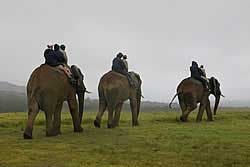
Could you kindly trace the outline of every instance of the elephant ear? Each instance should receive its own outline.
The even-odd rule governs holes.
[[[214,90],[214,95],[216,95],[217,89],[217,83],[215,78],[213,78]]]
[[[216,95],[220,95],[221,93],[220,88],[220,84],[218,80],[214,77],[211,77],[210,80],[211,91],[213,91],[211,93],[216,96]]]
[[[137,89],[141,87],[142,82],[139,74],[138,74],[134,72],[129,72],[130,75],[135,85],[136,90]]]
[[[217,90],[217,86],[216,79],[213,77],[211,77],[210,80],[210,86],[211,92],[214,96],[216,94]]]
[[[221,95],[220,84],[218,80],[216,78],[216,86],[217,90],[216,91],[216,95]]]

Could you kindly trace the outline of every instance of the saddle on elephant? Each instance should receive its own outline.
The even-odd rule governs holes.
[[[134,73],[132,72],[128,72],[128,67],[126,60],[126,55],[125,55],[125,59],[123,60],[120,58],[124,57],[124,55],[122,53],[118,53],[116,57],[113,59],[112,64],[112,71],[119,73],[125,76],[128,80],[129,84],[132,88],[136,88],[136,83],[135,83],[133,78],[132,77],[131,73]]]
[[[134,88],[138,88],[139,84],[138,83],[138,76],[140,76],[136,73],[131,71],[132,72],[126,72],[122,71],[124,72],[118,71],[112,70],[112,71],[120,74],[121,75],[125,76],[127,79],[130,87]]]
[[[58,46],[60,45],[56,44],[55,44],[53,50],[53,46],[48,45],[48,48],[45,50],[44,54],[45,60],[45,64],[55,69],[55,70],[58,69],[63,72],[66,75],[70,82],[78,91],[83,90],[87,89],[83,86],[81,85],[85,85],[83,83],[83,74],[82,74],[80,69],[77,66],[73,65],[71,67],[67,64],[68,60],[65,50],[65,45]]]

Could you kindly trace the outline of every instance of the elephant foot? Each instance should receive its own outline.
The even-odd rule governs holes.
[[[183,116],[180,116],[180,120],[183,122],[187,122],[187,118],[186,120]]]
[[[60,130],[55,130],[54,134],[55,132],[55,135],[61,135],[62,134]]]
[[[140,123],[136,122],[131,125],[133,126],[139,126],[139,124]]]
[[[74,132],[83,132],[83,128],[81,126],[77,128],[74,128]]]
[[[57,134],[59,133],[51,132],[46,132],[46,137],[51,137],[59,135]]]
[[[119,124],[114,124],[114,127],[119,127]]]
[[[114,128],[114,125],[112,124],[107,124],[107,128],[110,128],[108,129],[113,128]]]
[[[197,122],[201,122],[203,120],[201,118],[197,118],[196,121]]]
[[[32,131],[33,130],[29,129],[26,128],[23,134],[24,139],[32,139]]]
[[[102,127],[100,126],[100,122],[96,120],[94,121],[94,125],[97,129],[98,128]]]
[[[114,129],[115,127],[119,127],[119,121],[113,121],[113,125]]]
[[[24,139],[32,139],[32,135],[30,135],[24,132],[23,135]]]

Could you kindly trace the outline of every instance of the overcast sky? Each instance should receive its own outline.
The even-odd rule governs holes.
[[[9,0],[1,3],[0,10],[0,80],[20,85],[25,85],[33,69],[44,62],[43,52],[47,44],[62,43],[66,45],[69,58],[69,64],[77,64],[84,71],[86,87],[94,93],[90,97],[97,97],[97,87],[100,77],[110,69],[113,57],[120,51],[128,55],[129,69],[138,72],[143,80],[143,93],[146,100],[169,102],[176,91],[176,87],[181,80],[190,75],[189,67],[193,59],[204,65],[209,77],[214,76],[220,81],[222,91],[228,100],[248,100],[250,91],[250,1],[246,0],[132,0],[117,0],[76,0],[72,1],[66,0],[57,1],[53,0]]]

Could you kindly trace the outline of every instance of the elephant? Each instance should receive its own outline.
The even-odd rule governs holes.
[[[131,77],[136,81],[138,86],[136,87],[131,87],[126,76],[119,73],[113,71],[109,71],[101,77],[98,87],[99,101],[99,111],[94,122],[95,127],[100,128],[101,120],[106,108],[108,109],[108,120],[107,127],[110,128],[114,128],[118,126],[119,126],[120,115],[121,111],[124,101],[128,100],[129,98],[130,102],[130,106],[132,115],[132,124],[133,126],[137,126],[139,125],[138,120],[139,113],[140,111],[141,97],[143,97],[141,94],[141,88],[142,80],[141,80],[139,75],[135,73],[131,73]],[[115,111],[115,114],[112,113]]]
[[[217,110],[220,100],[220,96],[224,96],[221,92],[220,88],[220,84],[216,78],[212,77],[209,79],[210,91],[205,89],[204,88],[201,82],[191,77],[190,77],[181,81],[177,88],[177,92],[173,99],[172,100],[169,105],[169,108],[171,108],[171,105],[176,96],[178,96],[179,104],[181,108],[182,112],[182,114],[179,119],[185,123],[190,112],[197,108],[197,104],[200,103],[199,110],[196,119],[197,122],[201,122],[204,110],[206,110],[208,121],[213,121],[213,118],[211,109],[210,104],[209,95],[212,94],[215,96],[215,103],[213,113],[214,111],[214,115],[216,115]]]
[[[55,136],[61,133],[61,113],[63,102],[67,100],[72,119],[73,120],[74,132],[82,132],[83,130],[81,126],[82,117],[83,113],[84,101],[84,96],[86,89],[77,89],[72,86],[68,78],[63,71],[55,67],[52,67],[46,64],[42,64],[32,72],[27,85],[27,91],[28,113],[28,118],[25,130],[23,134],[24,139],[32,139],[32,134],[34,122],[39,110],[43,110],[45,114],[46,120],[46,136]],[[78,96],[79,112],[77,102],[76,95]]]

